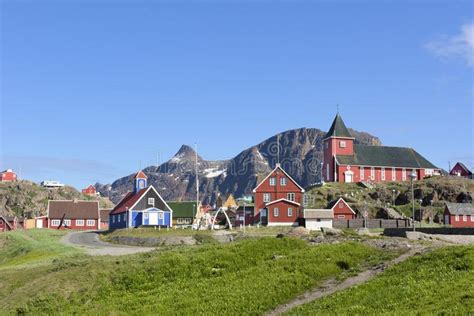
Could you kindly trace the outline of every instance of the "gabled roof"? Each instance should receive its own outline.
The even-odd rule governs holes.
[[[112,209],[100,209],[99,211],[100,213],[101,221],[106,222],[110,221],[109,220],[109,214],[111,213]]]
[[[419,168],[439,169],[418,153],[413,148],[381,146],[373,146],[354,144],[354,155],[337,155],[337,160],[340,165],[376,166],[381,167]]]
[[[254,194],[258,188],[277,170],[278,169],[283,172],[284,175],[291,181],[303,192],[305,191],[303,187],[302,187],[282,168],[281,169],[281,165],[277,163],[275,168],[253,189]]]
[[[147,177],[143,171],[141,170],[139,171],[138,171],[136,175],[135,174],[134,179],[139,179],[137,178],[143,179],[147,179]]]
[[[465,170],[467,174],[472,175],[472,173],[467,166],[460,162],[457,162],[455,166],[458,165],[463,169]],[[454,167],[453,168],[454,170]]]
[[[454,203],[446,202],[446,206],[448,210],[451,215],[474,215],[474,204],[472,203]]]
[[[353,136],[351,135],[342,119],[342,117],[338,114],[337,114],[329,130],[325,136],[324,138],[337,137],[353,138]]]
[[[331,201],[328,206],[332,211],[333,211],[335,207],[339,202],[340,201],[342,200],[344,203],[350,210],[353,214],[357,214],[356,213],[345,200],[342,197],[336,200]]]
[[[301,204],[294,201],[291,201],[287,199],[283,198],[280,199],[276,200],[266,203],[265,206],[267,206],[280,202],[285,202],[296,205],[297,206],[298,206]]]
[[[99,219],[99,201],[84,201],[62,200],[49,200],[48,203],[48,218],[58,219],[62,218],[69,219]]]
[[[171,208],[173,211],[173,218],[193,218],[196,214],[197,210],[196,205],[197,203],[194,201],[189,201],[179,202],[176,201],[172,202],[168,202],[168,204]]]
[[[143,188],[135,194],[134,193],[133,191],[127,193],[124,198],[120,201],[110,213],[111,214],[116,214],[124,212],[128,209],[130,209],[141,197],[147,190],[149,188]]]

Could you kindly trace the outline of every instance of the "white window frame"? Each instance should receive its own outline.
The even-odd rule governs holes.
[[[272,186],[276,186],[276,177],[270,177],[269,180],[269,185]]]
[[[344,207],[344,203],[340,202],[338,205],[339,208],[343,208]]]
[[[455,221],[458,222],[459,222],[459,215],[455,215]]]
[[[275,217],[279,217],[279,208],[277,207],[276,206],[273,210],[273,216]]]
[[[345,215],[338,215],[338,219],[345,219]]]
[[[330,173],[329,163],[327,163],[326,174],[326,180],[329,181],[330,177],[329,175]]]
[[[191,224],[192,223],[192,219],[190,218],[185,218],[184,222],[187,224]]]
[[[93,219],[87,219],[86,224],[87,227],[91,227],[95,226],[95,220]]]
[[[360,167],[360,180],[364,180],[365,176],[365,169],[364,167]]]
[[[147,212],[145,212],[143,217],[144,217],[145,220],[149,220],[149,213]]]
[[[177,220],[177,224],[183,224],[184,223],[184,219],[182,218],[178,218]]]
[[[116,217],[115,215],[112,215],[112,223],[115,223]]]
[[[471,222],[474,222],[474,215],[470,215]]]
[[[159,220],[163,220],[164,218],[164,213],[163,212],[159,212],[158,214],[158,218]]]
[[[53,219],[52,221],[51,219],[51,226],[55,226],[55,227],[59,226],[61,221],[57,219]]]
[[[467,222],[467,215],[463,215],[463,222]]]
[[[402,170],[402,181],[406,181],[407,177],[406,170],[404,167]]]
[[[287,211],[287,215],[288,217],[292,217],[293,215],[293,208],[288,208]]]
[[[64,219],[63,224],[65,226],[71,226],[71,220],[69,219]]]
[[[280,180],[280,185],[282,186],[286,186],[287,184],[287,178],[285,177],[281,177]]]
[[[75,221],[75,225],[78,226],[84,226],[84,220],[82,219],[76,219]]]
[[[392,168],[392,181],[396,181],[396,168]]]
[[[375,168],[373,167],[371,167],[371,174],[370,178],[373,182],[375,179]]]
[[[327,140],[325,143],[325,148],[328,149],[329,148],[329,144]]]
[[[385,181],[385,168],[381,168],[381,180],[384,181]]]
[[[266,202],[267,203],[271,201],[271,194],[269,193],[263,193],[263,202]]]
[[[412,173],[415,175],[414,180],[417,180],[418,176],[417,171],[416,173],[416,169],[412,169]]]
[[[148,205],[150,205],[154,207],[155,205],[155,198],[153,197],[149,197],[148,200]]]
[[[346,141],[341,140],[339,143],[339,147],[342,148],[346,148],[347,144],[346,145]]]
[[[287,193],[287,200],[295,202],[293,201],[295,201],[295,197],[296,197],[295,193]]]

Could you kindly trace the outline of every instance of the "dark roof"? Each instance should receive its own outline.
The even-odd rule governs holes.
[[[99,201],[80,201],[64,200],[60,201],[56,200],[49,200],[48,211],[49,218],[59,219],[63,217],[63,215],[65,219],[99,219]]]
[[[474,215],[474,204],[470,203],[454,203],[446,202],[446,207],[447,207],[450,214],[455,215]]]
[[[376,166],[387,167],[424,168],[439,169],[418,153],[413,148],[378,146],[373,146],[354,144],[354,155],[347,156],[341,155],[337,156],[338,164],[343,165]]]
[[[185,201],[183,202],[168,202],[169,207],[173,210],[173,218],[193,218],[196,213],[196,202],[190,201]]]
[[[338,114],[337,114],[330,128],[325,137],[325,138],[334,137],[344,137],[353,138],[353,136],[351,135],[342,119],[342,117]]]
[[[121,200],[109,214],[116,214],[124,212],[129,208],[131,208],[141,197],[147,190],[149,188],[143,188],[135,194],[134,194],[133,190],[132,192],[128,192],[125,197]]]
[[[111,213],[112,209],[108,208],[110,209],[101,209],[99,210],[100,212],[101,221],[104,222],[108,222],[109,220],[109,214]]]

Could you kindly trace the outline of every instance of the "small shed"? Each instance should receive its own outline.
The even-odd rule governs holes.
[[[305,227],[310,230],[319,230],[324,227],[325,228],[332,228],[334,215],[332,209],[305,209],[304,211]]]

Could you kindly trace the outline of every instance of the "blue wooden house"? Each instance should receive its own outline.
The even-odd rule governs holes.
[[[115,229],[146,226],[151,226],[172,227],[172,210],[166,202],[152,185],[147,186],[147,176],[140,170],[133,178],[134,184],[133,191],[128,193],[116,206],[110,213],[109,218],[109,229]]]

